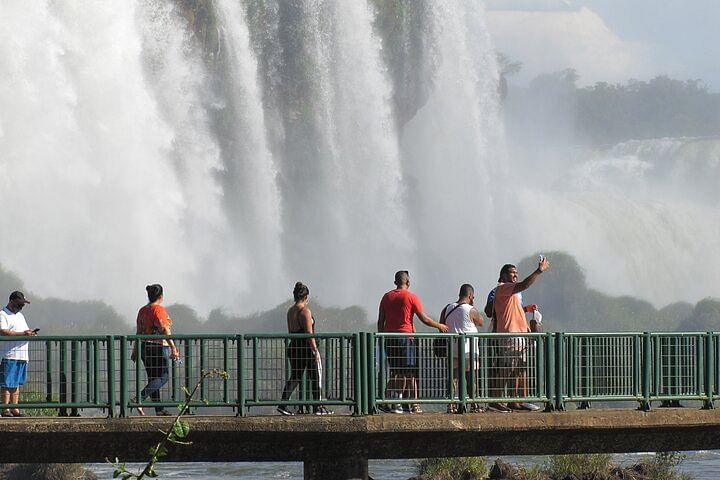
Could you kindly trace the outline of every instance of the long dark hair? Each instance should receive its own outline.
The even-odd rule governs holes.
[[[294,299],[296,302],[305,299],[309,294],[309,289],[306,285],[301,282],[297,282],[294,287],[293,294]]]
[[[153,303],[160,297],[163,295],[163,287],[159,284],[154,284],[146,286],[146,290],[148,297],[149,303]]]

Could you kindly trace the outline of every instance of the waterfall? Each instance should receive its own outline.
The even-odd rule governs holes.
[[[590,284],[607,292],[642,296],[660,305],[714,294],[720,271],[708,257],[717,247],[720,225],[716,187],[720,157],[717,139],[664,139],[627,142],[602,151],[572,151],[568,158],[522,158],[507,153],[497,88],[499,74],[482,4],[458,0],[411,1],[245,0],[215,2],[145,1],[109,2],[15,1],[0,2],[0,72],[0,200],[7,232],[0,236],[0,264],[22,277],[28,289],[43,296],[107,300],[129,318],[144,299],[143,286],[156,282],[165,284],[168,303],[186,303],[204,313],[217,306],[240,314],[268,308],[288,299],[294,281],[303,280],[323,304],[365,306],[372,316],[382,293],[391,287],[394,271],[407,268],[429,311],[454,296],[460,283],[473,282],[480,291],[493,286],[499,267],[540,249],[566,250],[585,266]],[[694,278],[702,269],[703,283]]]
[[[505,161],[497,89],[499,75],[494,54],[484,22],[484,11],[474,2],[443,0],[429,3],[426,37],[429,58],[427,75],[432,85],[427,101],[404,127],[401,143],[405,178],[409,191],[409,208],[418,244],[418,267],[420,276],[431,299],[452,298],[461,283],[477,281],[480,272],[494,272],[500,265],[495,216],[496,202]]]
[[[158,281],[167,284],[168,291],[198,303],[202,297],[192,284],[195,279],[193,269],[197,253],[186,238],[186,211],[196,209],[195,200],[184,196],[172,152],[182,149],[173,127],[165,120],[160,103],[145,75],[140,14],[135,3],[65,2],[18,2],[0,4],[0,15],[6,22],[0,33],[0,125],[0,160],[4,220],[13,226],[13,235],[3,235],[0,244],[3,265],[21,275],[30,289],[43,295],[77,299],[103,298],[127,312],[144,301],[144,285]],[[202,185],[192,191],[205,200],[212,186]],[[212,158],[213,146],[197,145]],[[197,140],[189,140],[203,145],[205,135],[199,132]],[[205,173],[199,183],[212,183],[212,179]],[[211,206],[208,217],[221,214]],[[188,101],[183,95],[175,101]]]

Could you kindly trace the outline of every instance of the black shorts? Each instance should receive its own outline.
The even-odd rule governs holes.
[[[405,338],[388,338],[386,341],[386,347],[385,351],[389,366],[394,370],[401,370],[415,372],[419,370],[419,348],[417,338],[403,337]]]

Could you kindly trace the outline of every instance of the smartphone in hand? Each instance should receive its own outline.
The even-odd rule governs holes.
[[[40,328],[35,328],[34,330],[33,328],[33,333],[37,334],[40,330]]]

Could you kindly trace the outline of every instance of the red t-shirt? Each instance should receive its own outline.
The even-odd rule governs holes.
[[[384,313],[385,318],[384,327],[384,331],[390,333],[414,333],[413,316],[418,313],[423,313],[423,308],[420,298],[414,293],[406,289],[395,289],[386,293],[383,297],[380,303],[380,308]]]
[[[136,325],[136,333],[143,335],[148,335],[159,334],[167,328],[172,327],[172,321],[167,311],[162,305],[156,304],[150,304],[141,308],[138,313]],[[165,345],[169,345],[165,339],[160,342],[156,342]],[[155,341],[149,340],[151,342]]]

